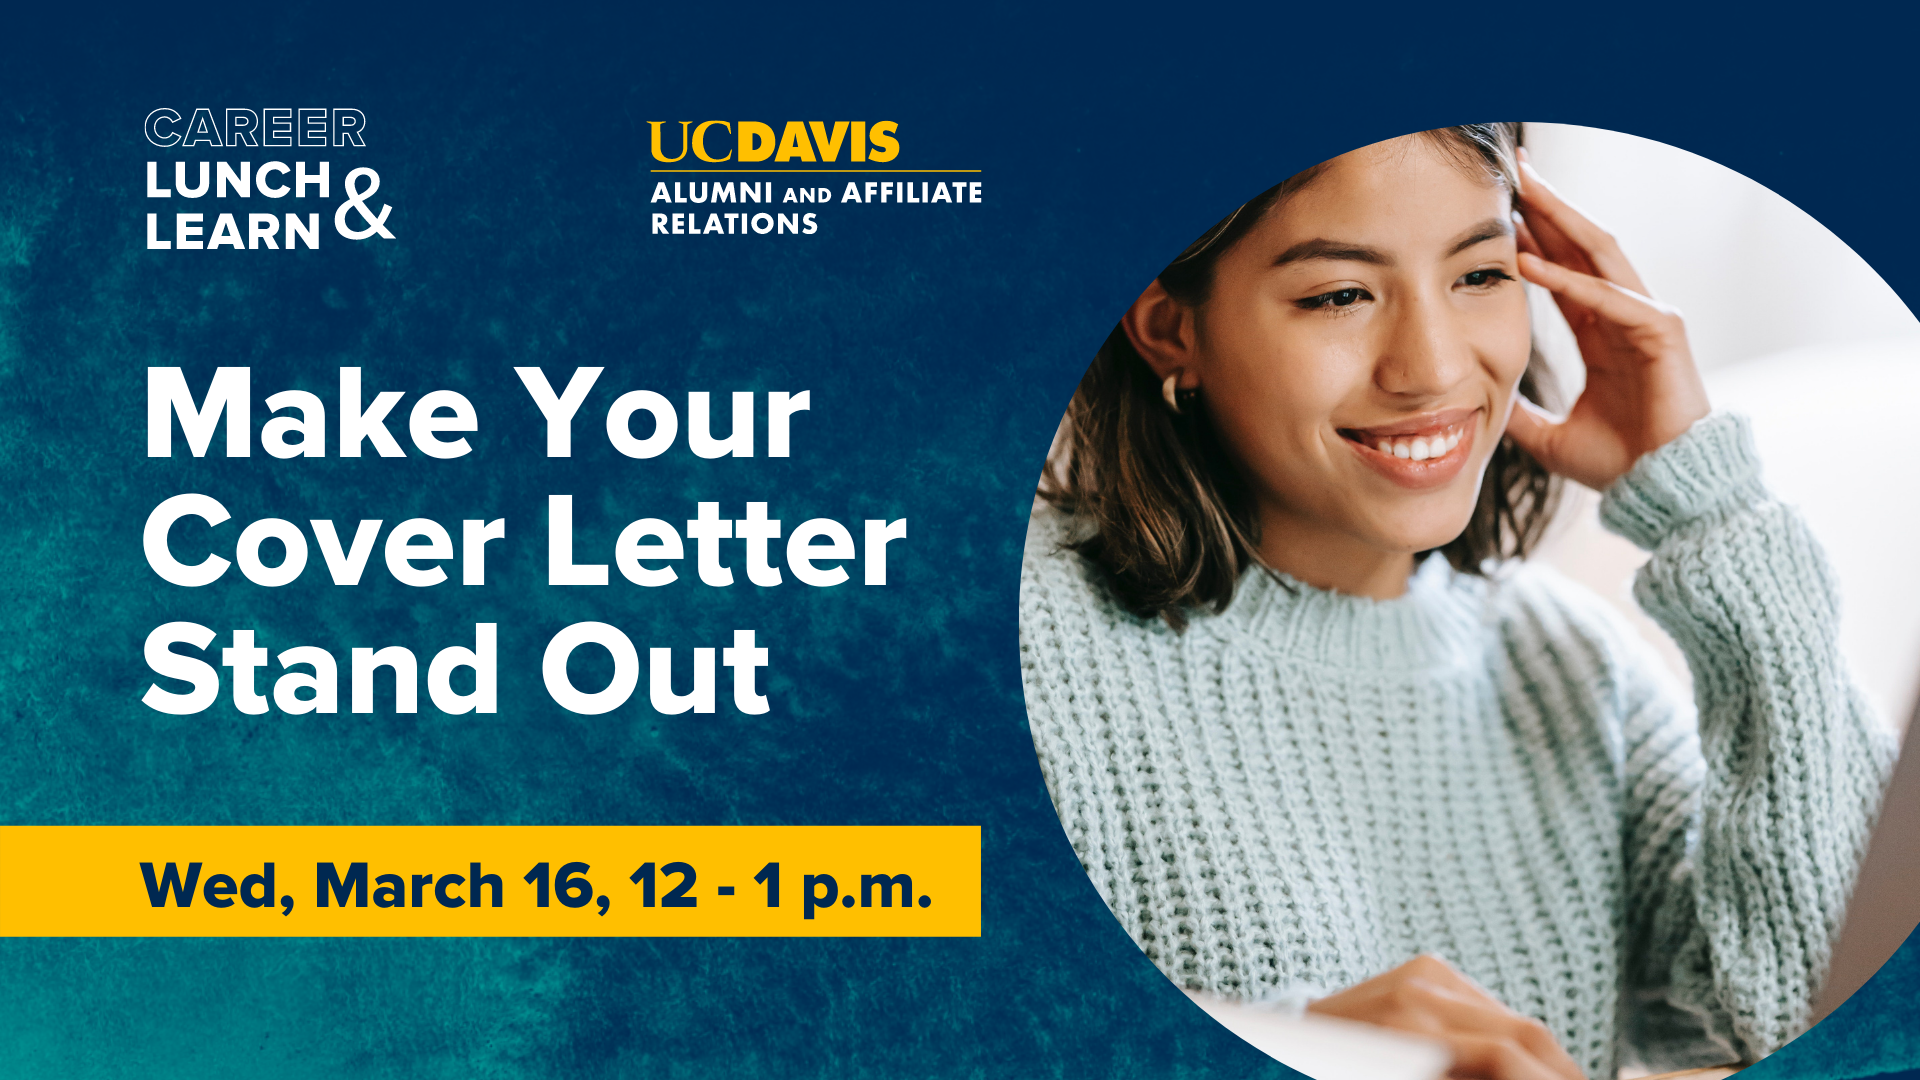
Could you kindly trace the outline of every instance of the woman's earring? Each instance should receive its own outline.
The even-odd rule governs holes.
[[[1162,384],[1163,398],[1170,411],[1177,415],[1184,415],[1197,405],[1200,394],[1199,388],[1182,388],[1178,386],[1179,373],[1168,375]]]

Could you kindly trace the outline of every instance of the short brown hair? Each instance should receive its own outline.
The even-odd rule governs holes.
[[[1102,569],[1115,598],[1132,613],[1183,628],[1188,607],[1228,608],[1243,570],[1258,564],[1258,523],[1251,488],[1201,406],[1176,414],[1166,408],[1156,375],[1117,325],[1080,381],[1039,489],[1040,497],[1080,517],[1095,531],[1071,546]],[[1539,542],[1557,502],[1561,483],[1512,439],[1503,436],[1489,461],[1472,517],[1462,534],[1439,549],[1458,572],[1481,575],[1487,562],[1523,557]],[[1172,298],[1197,307],[1208,298],[1216,262],[1280,202],[1315,179],[1325,164],[1303,171],[1259,195],[1208,230],[1158,276]],[[1510,192],[1517,190],[1515,151],[1522,137],[1518,123],[1459,125],[1421,133],[1466,167],[1481,168]],[[1554,405],[1552,375],[1536,346],[1519,385],[1520,393],[1544,405]]]

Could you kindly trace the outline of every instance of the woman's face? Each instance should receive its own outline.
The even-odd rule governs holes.
[[[1426,137],[1412,136],[1347,153],[1283,202],[1218,261],[1211,293],[1194,320],[1193,367],[1209,412],[1254,483],[1267,539],[1365,544],[1383,553],[1410,553],[1442,546],[1463,532],[1475,505],[1481,474],[1506,425],[1515,389],[1530,356],[1530,322],[1519,274],[1508,192],[1479,169],[1453,159]]]

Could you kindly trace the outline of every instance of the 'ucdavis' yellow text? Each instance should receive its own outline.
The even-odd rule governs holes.
[[[777,137],[771,125],[757,121],[650,121],[652,158],[661,164],[686,161],[690,152],[697,161],[709,163],[738,162],[839,162],[844,152],[848,161],[884,163],[896,160],[900,149],[896,121],[787,121]]]

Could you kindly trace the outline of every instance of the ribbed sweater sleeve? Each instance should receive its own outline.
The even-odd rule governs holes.
[[[1635,579],[1635,599],[1684,652],[1696,686],[1693,710],[1661,692],[1651,678],[1626,671],[1624,843],[1627,1050],[1650,1064],[1681,1066],[1764,1056],[1801,1032],[1825,971],[1892,758],[1891,740],[1850,682],[1838,648],[1838,606],[1834,580],[1819,546],[1798,515],[1766,494],[1747,422],[1734,414],[1715,414],[1641,461],[1602,498],[1601,522],[1652,554]]]

